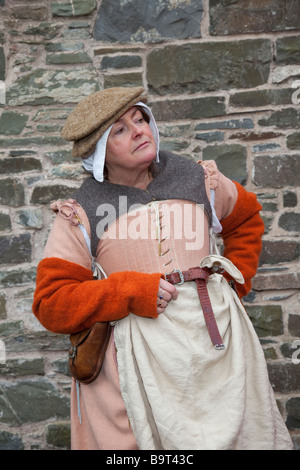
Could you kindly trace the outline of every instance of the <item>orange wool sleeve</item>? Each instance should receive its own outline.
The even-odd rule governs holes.
[[[91,271],[79,265],[59,258],[52,257],[43,259],[38,265],[36,283],[36,287],[32,309],[34,314],[45,328],[53,332],[67,334],[80,331],[91,326],[98,321],[112,321],[120,319],[131,313],[141,316],[156,318],[158,316],[156,304],[160,278],[163,276],[159,273],[150,274],[135,272],[120,272],[111,274],[107,279],[97,280],[93,278]]]
[[[239,183],[234,182],[237,188],[238,194],[237,201],[231,213],[221,221],[222,229],[221,235],[224,243],[224,251],[223,256],[233,262],[243,275],[245,280],[245,284],[235,284],[240,297],[247,295],[251,289],[251,279],[256,273],[262,246],[262,236],[264,232],[264,224],[258,212],[263,208],[258,202],[255,194],[247,191]],[[229,276],[224,275],[229,279]]]

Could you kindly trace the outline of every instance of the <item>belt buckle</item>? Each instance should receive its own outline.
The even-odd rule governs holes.
[[[183,275],[181,270],[174,270],[173,273],[178,273],[180,278],[180,282],[176,284],[181,285],[185,282],[184,279]]]

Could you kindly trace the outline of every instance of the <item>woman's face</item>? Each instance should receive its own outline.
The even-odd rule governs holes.
[[[141,111],[136,107],[132,107],[117,121],[114,124],[108,138],[106,150],[106,157],[105,161],[108,172],[119,170],[128,170],[130,171],[147,169],[156,156],[156,147],[154,138],[149,125],[145,120]]]

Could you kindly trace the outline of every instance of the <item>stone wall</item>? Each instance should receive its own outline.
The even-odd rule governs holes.
[[[253,290],[244,301],[263,346],[278,404],[298,449],[300,445],[300,404],[299,225],[300,86],[300,5],[298,0],[100,0],[0,0],[0,290],[0,449],[69,449],[69,405],[70,383],[66,354],[68,338],[44,331],[31,312],[36,271],[53,218],[49,208],[50,201],[71,195],[83,178],[82,165],[72,160],[69,144],[61,139],[60,130],[68,113],[82,97],[94,91],[116,85],[143,85],[149,94],[149,102],[158,121],[162,139],[162,147],[192,158],[215,159],[221,171],[256,193],[262,205],[265,230],[260,266],[253,283]]]

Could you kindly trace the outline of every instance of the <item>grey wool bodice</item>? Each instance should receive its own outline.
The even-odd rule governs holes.
[[[163,201],[172,199],[187,200],[203,206],[210,225],[212,221],[212,212],[209,200],[206,192],[204,171],[201,165],[184,157],[173,154],[165,151],[160,151],[160,162],[154,164],[154,177],[148,186],[146,190],[129,186],[114,184],[106,180],[101,183],[97,181],[94,177],[90,177],[85,180],[79,190],[75,193],[74,198],[82,207],[86,213],[91,227],[91,245],[93,257],[95,256],[98,243],[105,229],[109,225],[135,205],[144,205],[154,200],[159,201]]]

